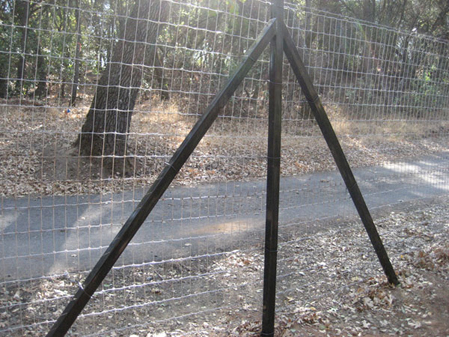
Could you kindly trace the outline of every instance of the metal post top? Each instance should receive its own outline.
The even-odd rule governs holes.
[[[272,17],[275,18],[280,21],[283,21],[284,15],[284,0],[273,0],[272,3]]]

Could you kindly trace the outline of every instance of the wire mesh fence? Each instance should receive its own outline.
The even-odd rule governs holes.
[[[5,3],[0,23],[0,159],[1,228],[0,289],[0,336],[44,335],[45,334],[166,163],[270,19],[270,2],[256,0],[238,1],[110,1],[90,3],[80,1],[32,2],[19,0]],[[267,154],[269,55],[267,50],[249,74],[142,227],[71,331],[70,335],[145,335],[162,331],[175,335],[198,334],[214,326],[225,335],[244,320],[257,319],[261,312],[262,267]],[[412,32],[408,33],[287,2],[284,18],[317,89],[372,211],[448,193],[448,122],[449,84],[448,43]],[[289,310],[290,299],[305,296],[311,280],[297,281],[318,262],[297,259],[299,253],[320,245],[318,232],[326,228],[339,232],[333,225],[355,216],[352,203],[288,63],[284,64],[283,101],[282,170],[280,214],[279,310]],[[361,267],[366,275],[378,272],[377,261],[365,259]],[[334,281],[324,270],[313,277],[324,285]],[[334,291],[343,291],[353,279],[349,277]]]

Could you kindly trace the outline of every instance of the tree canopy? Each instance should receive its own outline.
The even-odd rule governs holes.
[[[126,21],[132,10],[134,2],[125,0],[57,0],[50,2],[39,0],[0,0],[0,41],[1,45],[0,64],[0,97],[35,94],[41,98],[48,93],[47,85],[56,86],[61,97],[69,96],[75,92],[66,89],[68,84],[86,82],[86,76],[100,74],[111,60],[114,45],[118,40]],[[206,8],[198,1],[182,3],[171,3],[170,23],[160,37],[161,45],[175,46],[179,49],[163,48],[155,60],[176,67],[181,62],[215,62],[216,68],[224,61],[205,54],[213,48],[215,53],[225,53],[241,55],[242,49],[238,39],[232,39],[232,34],[248,33],[248,29],[255,32],[258,27],[253,20],[260,14],[255,7],[264,5],[252,0],[209,0]],[[426,34],[445,40],[449,40],[449,2],[445,0],[298,0],[295,2],[305,8],[309,7],[349,16],[362,20],[420,34]],[[161,91],[167,83],[158,82],[144,85],[158,86]],[[225,10],[240,16],[240,21],[230,15],[226,15]],[[193,25],[202,30],[189,29]],[[218,34],[213,31],[230,34]],[[188,56],[196,54],[193,58]]]

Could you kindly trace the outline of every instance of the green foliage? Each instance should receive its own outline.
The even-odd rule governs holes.
[[[449,10],[447,0],[412,0],[406,1],[380,0],[297,0],[297,10],[287,10],[286,21],[293,29],[294,37],[304,49],[304,59],[308,65],[328,69],[330,74],[316,78],[318,82],[346,78],[352,80],[345,92],[340,91],[338,95],[352,101],[365,100],[369,103],[408,106],[413,103],[420,107],[426,102],[442,105],[449,74],[439,71],[447,68],[447,61],[426,55],[446,55],[445,44],[430,50],[428,46],[435,45],[435,41],[416,38],[420,32],[440,37],[449,36],[447,21]],[[50,84],[52,92],[66,97],[74,78],[79,22],[81,51],[79,58],[81,72],[80,83],[95,81],[95,75],[101,74],[111,60],[114,46],[124,36],[123,27],[134,5],[134,1],[116,0],[54,0],[47,2],[40,0],[0,0],[0,95],[4,95],[6,85],[8,95],[33,95],[44,80]],[[233,71],[269,16],[270,9],[267,3],[254,0],[194,0],[190,1],[169,2],[170,13],[159,35],[157,47],[149,44],[145,50],[145,76],[142,87],[148,90],[200,93],[216,92],[227,75]],[[253,83],[246,95],[256,99],[264,82],[260,80]],[[259,78],[268,72],[267,65],[263,64],[254,71],[254,77]],[[371,23],[388,25],[402,30],[380,29]],[[348,15],[354,18],[346,20],[335,19],[335,15]],[[392,92],[396,94],[391,100],[381,96]],[[322,9],[335,14],[318,15]],[[20,71],[23,65],[22,81]],[[364,87],[371,90],[359,90]]]

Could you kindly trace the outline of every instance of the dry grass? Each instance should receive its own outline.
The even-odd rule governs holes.
[[[129,155],[134,165],[134,172],[131,178],[125,178],[118,172],[112,173],[102,169],[101,158],[80,157],[72,145],[81,127],[89,106],[82,105],[66,113],[65,109],[51,106],[34,106],[7,104],[1,105],[2,127],[0,133],[0,158],[3,164],[0,170],[0,192],[3,196],[46,195],[58,195],[113,192],[151,184],[200,116],[181,113],[182,108],[173,101],[163,102],[153,99],[139,104],[133,117],[129,146]],[[449,126],[447,121],[430,121],[419,119],[399,119],[395,115],[386,120],[381,116],[367,120],[351,120],[336,107],[330,105],[327,109],[339,139],[352,167],[372,166],[385,162],[446,150]],[[175,183],[189,185],[204,182],[257,179],[266,175],[267,119],[260,117],[249,117],[233,118],[221,115],[180,173]],[[318,128],[312,120],[284,119],[283,130],[283,143],[282,174],[288,176],[335,169],[334,163]]]

